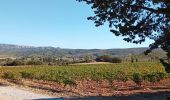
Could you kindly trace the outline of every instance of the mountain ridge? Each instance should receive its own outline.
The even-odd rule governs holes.
[[[147,47],[135,48],[131,48],[115,49],[69,49],[57,47],[43,47],[27,46],[22,45],[6,44],[0,44],[0,55],[15,56],[15,57],[26,56],[56,56],[54,57],[63,56],[82,56],[91,55],[95,56],[102,55],[106,55],[121,56],[133,54],[140,54],[147,50],[148,49]]]

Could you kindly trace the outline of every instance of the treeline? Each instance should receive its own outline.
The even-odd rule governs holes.
[[[121,63],[122,61],[122,59],[117,57],[112,57],[108,55],[104,55],[102,56],[98,56],[95,60],[98,62],[106,62],[117,63]]]
[[[9,59],[5,59],[0,61],[0,65],[3,66],[17,66],[32,65],[52,65],[50,66],[57,65],[67,65],[72,63],[74,62],[66,59],[65,59],[49,58],[51,57],[45,58],[35,58],[31,57],[33,58],[23,58]]]
[[[156,56],[156,54],[149,55],[139,54],[141,55],[137,55],[119,56],[106,55],[96,56],[91,55],[81,56],[63,56],[59,57],[51,56],[43,57],[45,56],[28,56],[17,58],[12,58],[0,59],[0,66],[16,66],[33,65],[43,65],[56,66],[73,64],[80,63],[84,63],[101,62],[107,62],[114,63],[131,62],[131,63],[138,62],[151,62],[160,61],[158,60],[162,57],[158,56]]]
[[[53,57],[23,57],[21,58],[17,58],[13,59],[9,58],[5,59],[0,59],[0,65],[3,66],[16,66],[31,65],[48,65],[52,66],[59,65],[65,65],[77,63],[84,63],[93,62],[93,59],[89,57],[80,57],[82,58],[74,57],[57,57],[59,58]]]
[[[120,63],[123,61],[120,58],[108,56],[109,55],[105,55],[96,57],[91,56],[77,57],[57,57],[59,58],[53,57],[24,57],[12,59],[13,58],[0,59],[0,66],[17,66],[32,65],[46,65],[53,66],[60,65],[58,66],[62,65],[66,65],[78,63],[85,63],[100,62],[107,62],[116,63]]]

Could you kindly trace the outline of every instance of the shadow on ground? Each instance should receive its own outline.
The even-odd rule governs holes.
[[[131,95],[123,96],[97,96],[81,97],[74,97],[65,99],[63,98],[59,98],[45,99],[41,98],[43,99],[35,99],[38,100],[170,100],[170,91],[166,91],[168,92],[164,92],[150,93],[140,93]]]
[[[35,100],[66,100],[63,98],[44,98],[46,99],[42,98],[40,99],[32,99]]]

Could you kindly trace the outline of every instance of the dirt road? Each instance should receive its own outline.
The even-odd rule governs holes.
[[[46,100],[47,99],[51,99],[54,98],[49,96],[38,94],[36,94],[32,92],[26,90],[15,88],[17,87],[7,86],[0,86],[0,100],[27,100],[38,99],[38,100],[42,99]]]
[[[37,94],[30,91],[21,89],[11,86],[0,86],[0,100],[65,100],[62,98],[56,98],[40,94]],[[69,100],[78,100],[76,99],[81,100],[170,100],[170,92],[166,91],[168,92],[160,92],[149,94],[151,93],[143,93],[135,94],[127,96],[105,96],[107,97],[94,96],[75,98],[66,98]]]

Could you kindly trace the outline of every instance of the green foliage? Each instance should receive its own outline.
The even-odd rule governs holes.
[[[16,80],[20,80],[21,78],[21,74],[20,73],[12,72],[6,72],[5,74],[4,72],[3,78],[7,79]]]
[[[166,74],[167,73],[161,72],[154,72],[147,74],[143,77],[145,77],[145,81],[146,80],[153,83],[158,82],[165,78]]]
[[[112,83],[112,81],[116,80],[114,79],[115,77],[115,73],[114,72],[110,73],[112,72],[106,72],[104,77],[111,83]]]
[[[90,5],[93,10],[95,14],[94,16],[88,17],[88,21],[89,20],[95,21],[94,22],[97,27],[106,24],[104,23],[109,23],[109,27],[111,32],[115,34],[117,36],[123,36],[125,41],[133,43],[140,44],[146,40],[146,38],[149,38],[154,40],[155,42],[154,43],[150,45],[150,50],[146,51],[149,52],[154,49],[160,47],[167,52],[167,55],[170,59],[170,22],[170,1],[168,0],[117,0],[76,0],[80,2],[82,2],[83,1]]]
[[[142,80],[143,79],[153,82],[155,82],[155,76],[157,81],[162,79],[165,78],[165,74],[166,75],[164,67],[159,63],[152,62],[152,63],[145,62],[143,63],[130,63],[110,64],[105,64],[77,65],[60,66],[55,66],[51,67],[47,66],[19,67],[1,67],[0,70],[0,76],[7,79],[17,80],[22,79],[39,80],[56,82],[65,84],[65,86],[67,85],[76,86],[76,81],[79,80],[90,79],[96,81],[109,80],[107,81],[111,82],[115,80],[126,82],[129,79],[131,79],[138,84],[139,83],[141,82],[141,76],[143,76]],[[137,73],[141,73],[139,74],[134,74],[134,72]]]
[[[87,63],[89,63],[93,61],[93,59],[89,56],[85,56],[84,58],[84,62]]]
[[[35,75],[33,73],[25,71],[19,73],[21,73],[22,78],[27,79],[33,79]]]
[[[10,60],[5,63],[4,66],[16,66],[25,65],[26,63],[26,62],[21,60],[15,59],[17,60]]]
[[[134,63],[134,59],[135,58],[131,57],[131,63]]]
[[[143,78],[141,74],[139,73],[135,73],[132,75],[132,79],[137,85],[141,86],[142,81],[143,83]]]
[[[165,78],[166,78],[167,74],[164,72],[157,72],[158,75],[161,80]]]
[[[32,61],[28,61],[27,64],[28,65],[43,65],[43,62],[38,60],[30,60]]]
[[[108,62],[117,63],[121,63],[122,61],[120,58],[116,57],[112,57],[108,55],[101,55],[103,56],[98,56],[96,59],[97,62]]]
[[[65,87],[68,85],[74,87],[78,86],[77,85],[76,82],[72,79],[67,78],[63,80],[64,86]]]
[[[103,56],[98,56],[96,59],[97,62],[112,62],[112,57],[108,55],[101,55]]]
[[[121,71],[117,71],[115,74],[114,79],[118,81],[123,81],[124,82],[128,81],[128,78],[126,74],[124,73],[126,72]]]
[[[122,62],[131,62],[131,56],[128,54],[134,54],[132,55],[137,56],[138,59],[134,59],[134,62],[138,61],[143,62],[150,61],[151,58],[154,58],[153,61],[158,61],[160,58],[165,57],[166,53],[161,49],[155,50],[157,51],[152,54],[152,53],[148,55],[148,56],[141,54],[149,48],[141,48],[121,49],[105,49],[107,50],[99,49],[91,49],[87,50],[81,49],[67,49],[44,47],[39,48],[37,47],[29,48],[29,49],[25,47],[19,48],[15,45],[4,45],[0,44],[0,57],[3,59],[0,59],[0,65],[3,66],[14,66],[31,65],[49,65],[51,66],[62,65],[60,66],[65,65],[77,63],[92,62],[94,61],[96,57],[99,57],[103,55],[110,55],[111,59],[112,58],[115,57],[120,57],[122,60]],[[112,62],[112,59],[108,60]]]
[[[112,58],[112,63],[121,63],[123,61],[119,58],[117,57],[113,57],[115,58]]]

